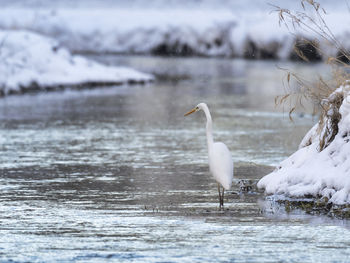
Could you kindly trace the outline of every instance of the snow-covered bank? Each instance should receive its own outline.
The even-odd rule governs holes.
[[[86,85],[95,85],[99,84],[103,85],[122,84],[131,82],[142,83],[147,82],[152,80],[152,76],[138,72],[130,68],[118,67],[109,67],[86,59],[80,56],[72,56],[67,49],[60,48],[56,40],[26,31],[0,30],[0,96],[13,93],[19,93],[27,90],[40,89],[53,89],[59,87]]]
[[[305,197],[303,196],[324,197],[330,200],[329,202],[337,205],[350,204],[350,116],[350,82],[346,86],[342,86],[332,93],[328,99],[324,101],[324,107],[329,109],[325,117],[318,122],[306,135],[299,146],[299,150],[284,161],[277,167],[275,171],[267,175],[260,180],[258,184],[258,188],[264,188],[267,194],[282,194],[291,197]]]
[[[93,9],[81,7],[77,9],[59,8],[54,10],[46,8],[38,9],[15,9],[5,8],[0,11],[0,28],[9,29],[25,29],[35,31],[45,35],[53,37],[73,51],[98,53],[105,52],[171,55],[229,56],[235,57],[290,59],[294,56],[293,46],[299,33],[307,38],[313,38],[312,34],[306,35],[296,31],[296,35],[291,35],[285,27],[279,27],[276,13],[269,14],[269,11],[254,9],[250,12],[241,12],[227,8],[217,9],[197,9],[175,8],[148,9],[108,8],[102,7]],[[347,26],[350,22],[350,17],[347,11],[334,10],[327,15],[327,21],[334,34],[343,40],[345,46],[349,48],[350,44],[347,36],[349,31]],[[338,51],[328,48],[327,52],[335,55]]]

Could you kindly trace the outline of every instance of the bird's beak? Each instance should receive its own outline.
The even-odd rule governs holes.
[[[188,112],[183,115],[186,116],[187,116],[195,112],[196,110],[196,108],[194,108]]]

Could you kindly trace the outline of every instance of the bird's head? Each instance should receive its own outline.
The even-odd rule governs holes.
[[[197,106],[188,112],[183,115],[186,116],[187,116],[193,113],[203,109],[203,107],[207,104],[203,103],[199,103]]]

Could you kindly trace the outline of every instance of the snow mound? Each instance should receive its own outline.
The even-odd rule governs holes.
[[[109,67],[86,59],[80,56],[72,56],[67,49],[59,47],[58,42],[50,38],[26,31],[0,30],[0,95],[22,92],[31,89],[46,89],[67,86],[76,86],[82,84],[91,84],[95,85],[100,84],[122,84],[132,82],[146,82],[152,80],[152,76],[138,72],[130,68],[118,67]]]
[[[206,56],[244,57],[258,59],[268,58],[277,59],[295,59],[294,45],[300,37],[312,39],[316,36],[311,32],[299,32],[297,28],[294,36],[284,27],[279,27],[277,15],[268,15],[269,11],[252,10],[248,12],[227,9],[197,9],[175,8],[147,9],[127,8],[103,8],[96,9],[85,8],[30,9],[15,9],[5,8],[0,11],[0,28],[7,29],[24,29],[34,31],[54,38],[72,51],[100,53],[108,52],[132,54],[147,54],[187,56],[191,55]],[[335,35],[340,39],[345,49],[350,46],[348,35],[349,31],[347,26],[350,22],[350,17],[346,11],[335,11],[327,15],[327,22]],[[328,57],[314,49],[309,60],[325,58]],[[338,51],[323,43],[319,43],[325,47],[327,55],[336,55]],[[305,47],[305,51],[309,51],[311,47]]]
[[[341,205],[350,203],[350,97],[350,82],[346,86],[342,86],[332,93],[328,99],[323,102],[328,105],[329,110],[325,115],[306,135],[299,146],[299,150],[285,160],[271,173],[262,178],[258,183],[258,188],[264,188],[267,194],[282,194],[291,197],[302,197],[306,196],[321,197],[326,197],[330,203]]]

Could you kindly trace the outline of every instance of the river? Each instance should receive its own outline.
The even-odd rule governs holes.
[[[308,215],[301,211],[287,211],[255,188],[256,182],[282,160],[295,151],[304,134],[318,119],[300,110],[290,122],[287,109],[275,108],[273,97],[283,93],[282,83],[283,73],[278,67],[283,66],[305,74],[325,73],[327,69],[321,64],[308,65],[288,62],[278,66],[274,61],[256,61],[213,58],[170,58],[139,56],[117,56],[107,55],[92,58],[111,64],[123,64],[157,75],[158,81],[144,86],[122,86],[60,91],[11,96],[0,99],[0,190],[0,262],[9,262],[239,262],[346,262],[350,255],[349,221]],[[207,161],[204,114],[198,113],[184,118],[183,114],[200,102],[206,102],[211,110],[214,123],[214,139],[225,142],[231,150],[236,169],[232,190],[225,194],[225,208],[219,211],[216,183],[210,176]],[[248,191],[241,188],[242,184],[253,187]]]

